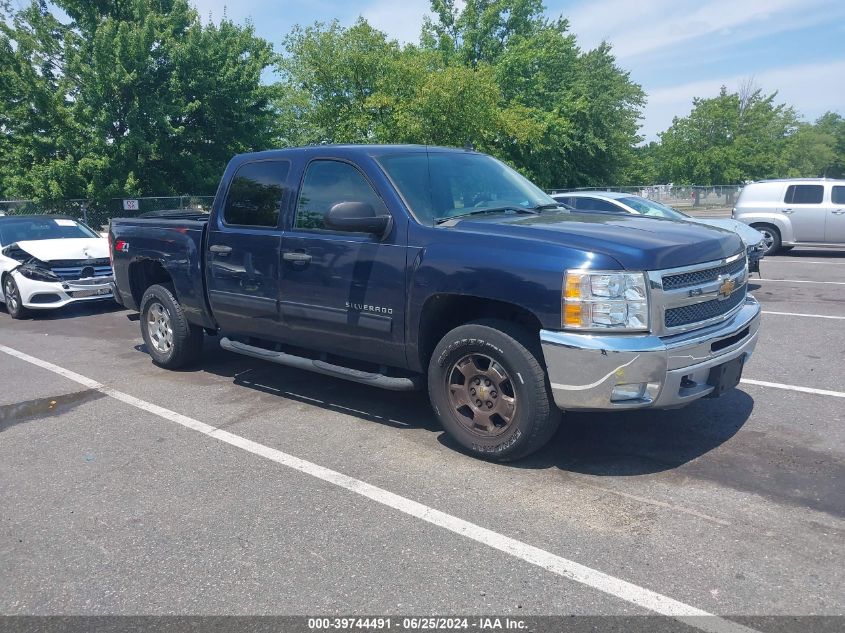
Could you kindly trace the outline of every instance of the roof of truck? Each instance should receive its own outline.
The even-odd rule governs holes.
[[[240,160],[247,158],[269,158],[275,156],[281,156],[293,154],[304,154],[321,153],[327,150],[334,150],[345,153],[357,153],[371,156],[377,154],[402,153],[447,152],[464,153],[479,153],[473,149],[437,146],[431,145],[395,144],[325,144],[286,148],[271,149],[263,151],[240,154],[235,157]]]

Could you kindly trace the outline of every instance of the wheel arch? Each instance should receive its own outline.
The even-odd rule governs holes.
[[[148,288],[156,284],[168,285],[173,286],[173,280],[171,275],[160,261],[151,259],[141,259],[130,263],[128,270],[128,275],[130,290],[134,303],[140,309],[141,299]]]
[[[439,293],[428,297],[422,307],[417,335],[417,352],[409,361],[417,366],[412,369],[423,372],[427,371],[429,360],[437,344],[446,333],[461,325],[483,319],[495,319],[518,325],[525,329],[536,341],[539,347],[539,334],[542,327],[540,319],[531,311],[517,304],[495,299],[461,294]]]

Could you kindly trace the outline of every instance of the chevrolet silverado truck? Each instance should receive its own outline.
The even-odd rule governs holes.
[[[109,231],[117,300],[139,312],[142,337],[155,365],[173,369],[198,360],[206,334],[217,336],[224,350],[393,391],[427,388],[432,407],[447,433],[468,452],[493,460],[514,460],[537,450],[553,436],[563,410],[615,411],[680,407],[702,397],[715,397],[736,386],[757,341],[760,307],[747,291],[748,267],[744,245],[737,235],[721,229],[667,219],[569,213],[535,185],[496,159],[474,151],[420,146],[335,146],[327,145],[238,155],[228,163],[209,214],[178,212],[153,218],[114,219]]]

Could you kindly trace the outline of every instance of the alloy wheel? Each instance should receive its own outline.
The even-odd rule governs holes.
[[[464,356],[452,365],[446,375],[446,386],[453,415],[459,423],[471,432],[485,437],[498,436],[505,432],[514,421],[517,404],[517,400],[512,381],[504,367],[490,357],[482,354],[472,353]]]
[[[173,332],[170,313],[161,303],[155,302],[150,305],[147,314],[147,330],[150,341],[155,348],[160,352],[165,354],[170,352],[173,346]]]
[[[20,301],[14,281],[9,276],[6,281],[4,291],[7,308],[11,313],[18,309]]]

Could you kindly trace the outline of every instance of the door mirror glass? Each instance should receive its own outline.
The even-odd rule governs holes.
[[[330,230],[352,232],[363,232],[381,235],[386,234],[391,223],[391,215],[377,215],[373,206],[369,202],[353,201],[344,201],[336,204],[331,207],[325,217],[325,227]]]

